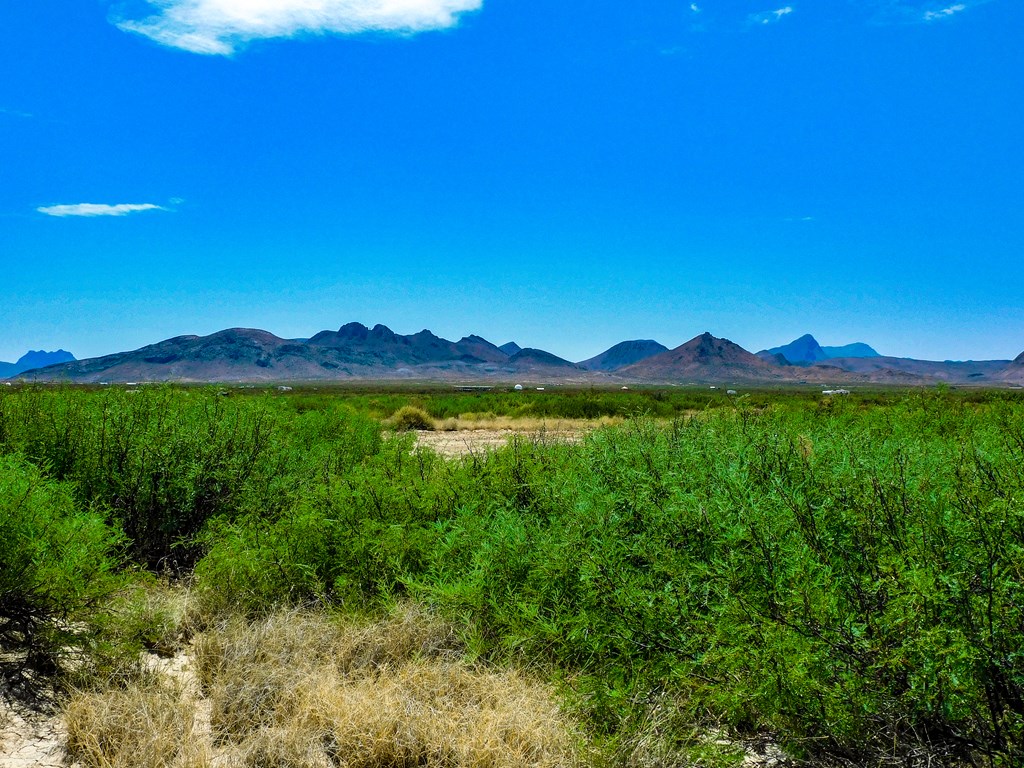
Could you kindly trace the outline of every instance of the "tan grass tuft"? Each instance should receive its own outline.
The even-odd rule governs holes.
[[[223,768],[403,768],[422,765],[443,768],[559,768],[577,765],[578,732],[561,711],[551,689],[517,671],[496,671],[469,665],[463,660],[464,648],[453,628],[414,606],[403,606],[383,621],[372,623],[335,620],[322,613],[296,611],[277,614],[255,623],[234,619],[195,638],[192,649],[196,676],[207,698],[196,702],[172,686],[141,682],[131,690],[77,696],[67,708],[69,755],[84,768],[197,768],[212,763]]]
[[[150,683],[133,686],[126,690],[101,693],[84,693],[73,696],[66,706],[67,749],[70,759],[84,768],[199,768],[209,765],[208,753],[193,738],[194,704],[175,687],[164,683]]]
[[[524,766],[565,766],[573,763],[574,738],[549,689],[512,672],[498,673],[468,669],[463,665],[432,661],[413,661],[394,669],[383,669],[376,677],[341,682],[319,681],[304,692],[304,707],[316,729],[329,734],[328,751],[333,762],[342,768],[377,768],[385,766],[431,765],[473,768],[510,768]]]
[[[229,762],[242,768],[333,768],[333,764],[329,757],[325,746],[328,740],[310,729],[293,724],[285,727],[266,728],[256,733],[235,750]]]

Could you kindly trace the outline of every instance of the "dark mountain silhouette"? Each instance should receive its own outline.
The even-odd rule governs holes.
[[[767,356],[759,354],[764,360],[768,356],[780,354],[792,365],[805,365],[828,359],[828,355],[811,334],[806,334],[786,345],[761,351],[768,354]]]
[[[499,346],[499,349],[504,352],[510,356],[515,354],[521,351],[522,349],[518,344],[512,341],[506,343]]]
[[[765,361],[729,340],[715,337],[706,332],[676,348],[663,352],[621,369],[617,373],[622,376],[652,381],[679,382],[779,381],[790,377],[786,369]]]
[[[567,382],[736,383],[787,383],[822,384],[867,383],[915,385],[941,382],[982,385],[1024,384],[1024,353],[1013,361],[926,361],[878,356],[827,359],[797,367],[788,365],[785,354],[766,351],[756,356],[734,343],[705,333],[674,349],[657,351],[660,345],[652,341],[625,342],[584,363],[600,367],[590,370],[540,349],[520,349],[511,355],[480,336],[470,335],[453,342],[425,330],[409,335],[397,334],[385,326],[350,323],[334,331],[321,331],[307,341],[281,338],[262,330],[235,328],[204,336],[179,336],[132,351],[85,360],[65,362],[16,374],[26,380],[95,382],[171,381],[194,382],[260,382],[411,379],[446,381],[491,380],[495,381],[540,380]],[[52,360],[52,355],[71,355],[61,351],[54,353],[30,353],[13,365],[31,365]],[[653,350],[657,352],[625,365],[626,358]],[[803,346],[813,352],[812,336]]]
[[[46,367],[52,365],[73,361],[76,359],[70,352],[60,349],[52,352],[40,350],[30,350],[14,363],[0,362],[0,378],[12,377],[27,371]]]
[[[468,363],[499,363],[507,361],[509,356],[494,345],[479,336],[464,337],[457,342],[452,342],[437,336],[426,329],[411,335],[398,335],[383,325],[376,325],[371,329],[359,323],[349,323],[335,332],[325,331],[318,333],[307,342],[309,346],[332,350],[337,362],[343,361],[351,365],[392,366],[400,365],[411,366],[424,364],[460,361]]]
[[[454,379],[531,374],[578,378],[585,371],[571,362],[541,350],[523,349],[511,357],[481,336],[469,335],[454,343],[425,330],[409,335],[397,334],[382,324],[372,328],[351,322],[335,331],[321,331],[305,342],[283,339],[263,330],[234,328],[201,337],[192,335],[176,337],[132,351],[50,367],[43,373],[29,375],[36,380],[64,379],[85,382],[180,381],[226,382],[231,381],[285,381],[363,379]]]
[[[633,340],[622,342],[587,360],[581,361],[578,365],[589,370],[602,371],[614,371],[665,351],[667,351],[667,347],[653,340]]]
[[[821,348],[829,358],[860,358],[877,357],[882,356],[868,344],[861,342],[857,342],[841,346],[825,346]]]

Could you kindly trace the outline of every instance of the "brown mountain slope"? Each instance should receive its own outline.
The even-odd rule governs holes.
[[[1016,385],[1024,385],[1024,353],[1016,357],[1001,373],[1003,380]]]
[[[322,331],[307,341],[285,340],[265,331],[233,328],[206,336],[180,336],[132,351],[50,367],[30,374],[32,380],[64,380],[88,383],[148,381],[224,382],[323,381],[353,379],[380,380],[407,379],[446,380],[485,378],[517,378],[522,375],[545,378],[577,380],[582,372],[576,365],[541,350],[524,350],[511,357],[480,336],[467,336],[454,343],[425,330],[405,337],[381,325],[371,328],[352,322],[336,331]]]
[[[546,373],[574,375],[586,371],[582,367],[562,358],[542,350],[530,348],[524,348],[510,357],[506,369],[520,373]]]
[[[702,382],[761,382],[784,381],[791,377],[785,369],[763,360],[731,341],[715,337],[706,332],[676,348],[658,354],[618,370],[617,374],[625,378],[648,381],[675,382],[685,381]]]
[[[853,374],[860,374],[878,383],[901,383],[909,377],[918,377],[921,383],[945,382],[952,384],[976,384],[997,383],[1002,381],[1008,361],[930,361],[880,356],[868,358],[837,358],[812,366],[810,370],[827,366],[840,368]]]
[[[31,377],[38,380],[55,380],[64,379],[83,382],[170,381],[198,381],[271,380],[286,378],[311,378],[324,361],[311,354],[304,344],[287,341],[262,330],[234,328],[202,337],[190,335],[176,337],[136,350],[49,367],[32,373]]]

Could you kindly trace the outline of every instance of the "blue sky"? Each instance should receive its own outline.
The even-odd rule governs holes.
[[[450,339],[473,333],[582,360],[625,338],[654,338],[672,347],[707,329],[755,351],[812,332],[824,345],[866,340],[884,353],[934,359],[1013,358],[1024,348],[1024,7],[1013,0],[662,1],[409,0],[37,0],[0,4],[0,262],[3,272],[0,359],[13,361],[29,348],[66,348],[81,358],[129,349],[172,336],[244,325],[295,338],[355,320],[408,333],[427,328]]]

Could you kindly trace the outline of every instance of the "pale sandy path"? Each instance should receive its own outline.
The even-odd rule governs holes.
[[[481,453],[505,446],[512,436],[520,435],[529,440],[536,439],[551,442],[578,442],[584,434],[583,430],[546,431],[542,432],[507,429],[481,429],[477,430],[442,431],[420,431],[416,433],[418,444],[428,446],[445,457],[456,457],[478,452]]]

